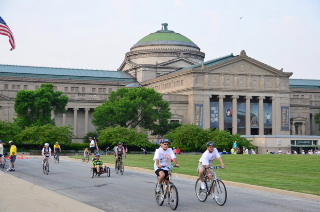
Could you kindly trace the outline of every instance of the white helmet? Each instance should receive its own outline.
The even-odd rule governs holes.
[[[49,146],[49,143],[45,143],[45,146]]]

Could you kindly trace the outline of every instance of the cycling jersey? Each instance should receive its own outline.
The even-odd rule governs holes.
[[[59,144],[55,144],[54,146],[54,150],[57,151],[57,150],[60,151],[61,149],[60,145]]]
[[[50,156],[51,148],[50,147],[46,148],[44,147],[42,150],[42,152],[45,157],[49,157]]]
[[[102,166],[103,165],[103,161],[99,160],[94,160],[93,162],[93,166]]]

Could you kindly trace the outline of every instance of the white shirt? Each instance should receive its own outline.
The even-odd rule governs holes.
[[[48,156],[49,156],[51,151],[51,149],[49,146],[48,151],[45,151],[46,148],[44,148],[42,149],[42,153],[46,153],[43,155]]]
[[[202,165],[209,165],[210,165],[210,167],[213,162],[215,158],[219,158],[221,157],[217,149],[215,147],[212,153],[210,153],[209,150],[207,150],[203,153],[199,161],[200,163],[201,161]]]
[[[95,147],[95,141],[93,140],[91,140],[90,145],[90,147]]]
[[[0,143],[0,154],[3,155],[3,151],[4,147],[3,149],[3,145],[4,144]]]
[[[159,169],[156,164],[156,159],[159,159],[159,164],[163,166],[165,166],[165,167],[161,169],[166,170],[172,169],[171,168],[171,159],[177,158],[176,157],[174,153],[171,148],[168,148],[165,152],[161,147],[157,149],[156,149],[153,160],[155,161],[154,164],[154,170],[155,170]]]

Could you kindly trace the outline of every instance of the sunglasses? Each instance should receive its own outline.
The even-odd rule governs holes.
[[[167,143],[163,143],[163,145],[168,145],[166,146],[170,145]]]
[[[208,148],[214,148],[214,146],[208,146]]]

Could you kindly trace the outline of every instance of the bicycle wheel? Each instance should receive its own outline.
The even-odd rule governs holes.
[[[123,162],[120,162],[119,166],[120,168],[120,174],[123,175],[124,171],[124,166]]]
[[[43,173],[47,175],[48,175],[49,169],[49,165],[47,161],[45,161],[43,165]]]
[[[110,177],[110,169],[111,168],[107,167],[106,168],[107,177]]]
[[[178,192],[176,187],[173,183],[172,185],[171,183],[170,188],[168,199],[168,202],[170,206],[171,209],[174,210],[178,207],[178,200],[179,202]]]
[[[59,164],[59,154],[57,154],[57,160]]]
[[[91,168],[90,171],[92,179],[93,178],[95,173],[94,168]]]
[[[57,163],[58,163],[57,154],[55,154],[54,157],[54,162]]]
[[[164,201],[164,197],[163,190],[161,187],[161,191],[157,192],[156,187],[157,189],[157,183],[156,185],[155,192],[155,196],[157,204],[160,206],[162,206]]]
[[[5,160],[2,165],[2,170],[5,172],[9,171],[12,167],[12,165],[10,159],[5,159]]]
[[[213,185],[213,191],[211,195],[212,195],[212,198],[214,198],[217,204],[221,206],[222,206],[226,203],[227,197],[227,192],[224,182],[220,180],[216,180]]]
[[[208,186],[206,181],[204,181],[206,189],[201,189],[201,182],[200,178],[198,178],[195,185],[195,191],[196,195],[199,200],[199,201],[204,202],[207,198],[207,194]]]
[[[89,155],[86,155],[87,164],[89,161]]]
[[[119,170],[118,162],[116,162],[115,165],[115,171],[117,175]]]

